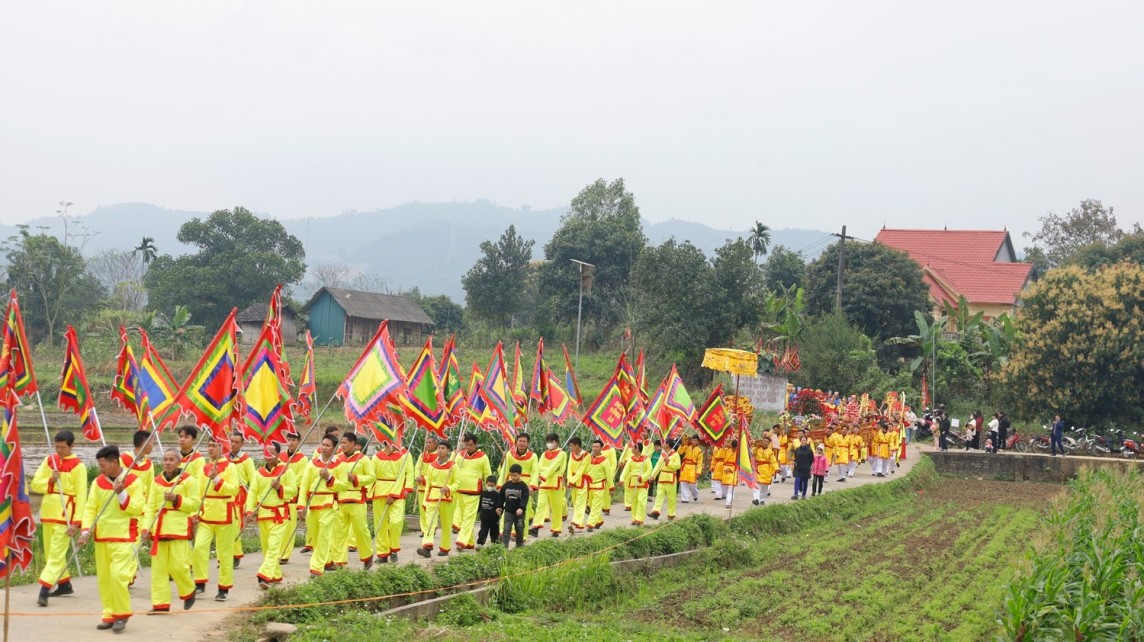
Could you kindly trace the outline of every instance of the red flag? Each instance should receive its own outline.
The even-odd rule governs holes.
[[[315,367],[313,347],[313,339],[308,328],[305,335],[307,350],[298,389],[296,404],[300,415],[309,423],[316,393]]]
[[[566,346],[562,345],[563,354],[566,366],[566,386],[568,391],[573,397],[575,404],[580,407],[583,403],[583,398],[579,388],[575,373]]]
[[[715,447],[721,447],[731,433],[730,426],[722,395],[723,391],[720,383],[713,391],[699,413],[695,423],[702,441]]]
[[[498,422],[503,422],[502,432],[508,433],[504,431],[505,426],[516,427],[516,408],[510,390],[502,344],[498,342],[484,376],[484,380],[480,392]]]
[[[27,569],[32,562],[35,525],[30,499],[27,493],[26,480],[23,468],[23,457],[16,422],[16,406],[19,402],[13,392],[2,389],[0,405],[0,577],[4,577],[14,569]]]
[[[458,359],[456,355],[455,335],[449,338],[444,347],[441,361],[438,365],[438,386],[442,393],[445,404],[445,426],[450,427],[462,421],[462,414],[467,404],[464,383],[460,375]]]
[[[112,400],[116,402],[124,409],[135,415],[139,429],[147,429],[151,424],[151,411],[148,397],[141,381],[140,369],[130,345],[124,327],[120,326],[121,349],[118,357],[115,377],[110,395]]]
[[[514,421],[514,426],[518,428],[522,427],[527,420],[528,402],[528,397],[524,386],[521,362],[521,349],[518,341],[515,346],[514,362],[511,391],[510,391],[514,405],[515,414]]]
[[[95,410],[78,345],[78,339],[74,328],[70,324],[65,332],[66,344],[65,358],[61,376],[61,383],[58,399],[58,405],[62,409],[71,411],[80,417],[84,438],[90,441],[102,441],[103,435]]]
[[[31,358],[30,348],[27,339],[15,289],[13,288],[10,293],[3,331],[3,339],[0,345],[0,388],[9,388],[19,397],[36,393],[38,389]]]
[[[548,375],[547,368],[544,359],[544,351],[543,338],[541,337],[538,342],[533,374],[530,389],[530,398],[537,402],[537,411],[542,414],[549,411]]]
[[[587,411],[582,421],[605,443],[617,449],[623,445],[627,417],[627,413],[619,380],[619,374],[617,371],[605,385],[600,394]]]

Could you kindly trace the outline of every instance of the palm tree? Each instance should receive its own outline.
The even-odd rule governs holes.
[[[153,237],[146,236],[142,238],[140,245],[133,249],[133,255],[141,255],[145,267],[157,257],[157,249],[155,245]]]
[[[753,252],[757,264],[760,257],[766,255],[770,241],[770,228],[766,225],[756,220],[754,227],[749,230],[750,234],[748,241]]]

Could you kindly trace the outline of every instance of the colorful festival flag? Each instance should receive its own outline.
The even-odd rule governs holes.
[[[380,443],[391,442],[401,449],[405,424],[400,409],[387,403],[387,411],[380,414],[377,420],[370,424],[375,438]]]
[[[315,367],[313,345],[313,339],[308,328],[305,335],[307,350],[298,387],[297,397],[295,403],[297,410],[307,423],[310,423],[316,392]]]
[[[275,344],[275,330],[270,323],[264,325],[242,369],[242,387],[239,395],[241,426],[244,439],[253,440],[262,445],[273,443],[285,444],[287,433],[293,432],[294,426],[293,410],[294,402],[290,397],[289,388]]]
[[[575,410],[571,398],[562,386],[560,381],[552,371],[546,367],[544,375],[547,379],[546,392],[547,401],[546,402],[547,410],[551,415],[554,422],[563,425],[570,419],[575,417]]]
[[[590,428],[604,443],[616,448],[621,447],[624,441],[625,429],[627,422],[627,411],[619,381],[619,374],[618,370],[605,385],[600,394],[588,409],[583,419],[583,423]]]
[[[94,407],[93,401],[79,349],[77,336],[73,326],[68,325],[65,335],[66,345],[64,363],[61,375],[61,383],[58,398],[58,404],[61,409],[70,410],[80,418],[84,438],[90,441],[102,441],[103,435]]]
[[[548,370],[544,358],[544,354],[543,336],[538,341],[537,350],[530,387],[529,398],[537,404],[537,411],[541,414],[548,412],[549,394],[547,389],[549,380]]]
[[[698,414],[695,424],[702,442],[715,447],[722,447],[731,432],[726,409],[723,398],[723,391],[720,383],[713,391]]]
[[[0,578],[17,569],[27,569],[32,562],[35,525],[31,503],[27,491],[22,452],[16,422],[16,406],[19,402],[12,391],[0,392],[3,400],[0,404]]]
[[[240,404],[238,399],[241,377],[237,364],[236,343],[237,325],[235,321],[236,309],[232,309],[186,381],[175,397],[174,403],[184,413],[192,416],[196,425],[210,430],[217,440],[225,442],[229,441],[229,429],[238,417]]]
[[[343,399],[346,419],[355,426],[356,430],[363,431],[379,418],[386,409],[385,402],[391,399],[397,400],[405,393],[405,379],[388,332],[388,320],[383,320],[375,334],[336,393],[338,397]]]
[[[449,338],[444,347],[441,361],[438,367],[438,385],[443,397],[445,405],[445,426],[450,427],[460,422],[462,418],[462,413],[467,402],[464,385],[459,373],[459,365],[455,347],[455,335]]]
[[[445,399],[439,386],[434,364],[431,335],[427,340],[421,352],[410,369],[406,381],[406,386],[408,393],[402,400],[406,416],[427,430],[443,438],[446,413]]]
[[[744,484],[752,490],[758,488],[758,482],[756,474],[755,462],[752,451],[750,434],[745,423],[740,425],[738,451],[736,461],[738,472],[738,481]]]
[[[12,288],[6,312],[2,341],[0,345],[0,389],[10,389],[19,397],[36,393],[38,389],[31,357],[30,346],[27,339],[15,289]]]
[[[140,368],[129,343],[125,328],[120,326],[121,349],[117,359],[116,371],[110,395],[112,400],[116,402],[119,406],[135,415],[139,430],[145,430],[150,428],[151,411],[148,398],[141,382]]]
[[[516,427],[522,427],[527,420],[527,415],[529,402],[529,398],[525,391],[521,361],[521,349],[518,341],[515,346],[514,364],[511,389],[510,391],[514,405],[515,416],[513,420]]]
[[[152,345],[146,332],[140,328],[143,352],[143,358],[139,365],[139,374],[141,387],[151,407],[151,413],[159,431],[169,426],[174,426],[180,418],[180,413],[174,411],[176,394],[179,388],[167,367],[158,353]]]
[[[498,342],[484,376],[484,380],[480,390],[482,395],[503,433],[507,434],[506,427],[515,427],[517,414],[515,410],[515,405],[511,395],[502,344]]]
[[[679,375],[674,363],[666,381],[666,393],[664,403],[664,412],[674,414],[689,423],[694,422],[697,412],[688,392]]]
[[[644,351],[641,349],[638,353],[634,368],[635,372],[635,381],[637,390],[645,404],[649,399],[649,393],[647,389],[646,372],[646,368]]]
[[[483,386],[484,376],[475,362],[472,367],[467,400],[467,411],[470,421],[486,430],[491,430],[495,428],[496,420],[481,393]]]
[[[572,399],[577,407],[583,406],[583,400],[568,352],[566,346],[562,345],[564,359],[566,368],[565,375],[566,385],[565,389],[572,395]]]

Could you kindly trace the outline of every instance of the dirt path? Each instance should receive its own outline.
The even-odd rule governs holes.
[[[227,603],[214,603],[215,586],[213,582],[191,611],[176,610],[167,615],[149,616],[145,614],[150,608],[150,569],[142,567],[131,593],[135,616],[129,621],[123,640],[128,637],[155,640],[226,639],[227,631],[223,622],[241,607],[253,604],[261,595],[254,577],[262,555],[256,552],[247,554],[235,574],[235,584]],[[88,640],[106,640],[111,633],[95,630],[101,609],[95,577],[73,578],[76,594],[70,597],[52,599],[48,608],[36,607],[39,584],[11,587],[11,604],[10,639],[19,642],[80,642]],[[889,481],[907,473],[929,445],[912,445],[897,473],[886,478],[873,478],[869,464],[859,466],[856,476],[843,483],[829,481],[824,488],[827,493],[868,484]],[[701,512],[727,518],[729,514],[722,501],[716,501],[709,489],[701,489],[700,502],[678,505],[678,518]],[[403,535],[400,563],[436,564],[448,559],[434,557],[427,560],[414,554],[421,539],[414,532]],[[295,552],[289,565],[283,567],[286,584],[306,580],[309,556]],[[773,484],[769,504],[791,503],[792,479],[783,484]],[[618,502],[610,516],[605,517],[605,529],[630,525],[630,517]],[[750,490],[740,486],[737,490],[731,514],[738,514],[752,507]],[[179,609],[181,604],[175,599],[172,608]],[[212,582],[218,577],[216,570],[212,575]]]

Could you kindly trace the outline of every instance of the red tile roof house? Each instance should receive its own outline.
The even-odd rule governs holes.
[[[1008,231],[961,230],[924,230],[882,229],[874,241],[906,253],[922,266],[925,282],[936,311],[941,309],[944,301],[956,306],[960,296],[966,297],[972,314],[983,310],[986,320],[1015,309],[1019,294],[1030,280],[1033,265],[1017,261],[1011,239]]]

